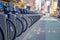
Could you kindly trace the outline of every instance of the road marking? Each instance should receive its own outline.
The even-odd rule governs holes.
[[[56,31],[55,30],[51,31],[55,33]]]
[[[37,34],[38,35],[41,33],[38,31]]]
[[[36,32],[38,30],[35,29],[32,31]]]
[[[50,33],[51,31],[52,30],[47,31]]]
[[[60,23],[57,19],[55,20],[59,23]]]
[[[43,29],[42,32],[45,32]]]

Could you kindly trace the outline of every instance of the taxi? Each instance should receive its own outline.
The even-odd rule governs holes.
[[[55,15],[57,14],[53,13],[51,14],[50,15],[50,16],[55,17],[57,16]]]

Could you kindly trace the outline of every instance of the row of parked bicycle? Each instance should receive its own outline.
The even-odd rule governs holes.
[[[40,19],[41,16],[39,16],[41,15],[32,11],[29,11],[25,9],[21,9],[17,7],[17,10],[16,8],[17,11],[15,11],[13,7],[13,5],[8,6],[11,7],[9,9],[10,11],[7,10],[7,6],[3,4],[0,2],[1,6],[0,4],[0,40],[15,40],[15,38],[20,36],[21,35],[29,28],[36,22]],[[2,9],[3,9],[3,10],[2,11]],[[10,10],[11,9],[13,10]],[[18,9],[19,9],[20,10],[18,10]]]

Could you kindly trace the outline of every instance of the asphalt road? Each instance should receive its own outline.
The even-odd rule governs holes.
[[[60,40],[60,22],[56,19],[52,17],[47,16],[43,16],[43,17],[30,28],[31,29],[27,31],[23,36],[24,37],[20,37],[16,40]]]

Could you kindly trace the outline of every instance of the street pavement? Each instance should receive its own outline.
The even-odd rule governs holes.
[[[56,17],[52,17],[54,18],[59,21],[60,21],[60,18]]]
[[[26,33],[24,33],[22,37],[17,38],[16,40],[60,40],[60,22],[56,19],[52,17],[48,16],[43,16],[40,20],[35,23]]]

